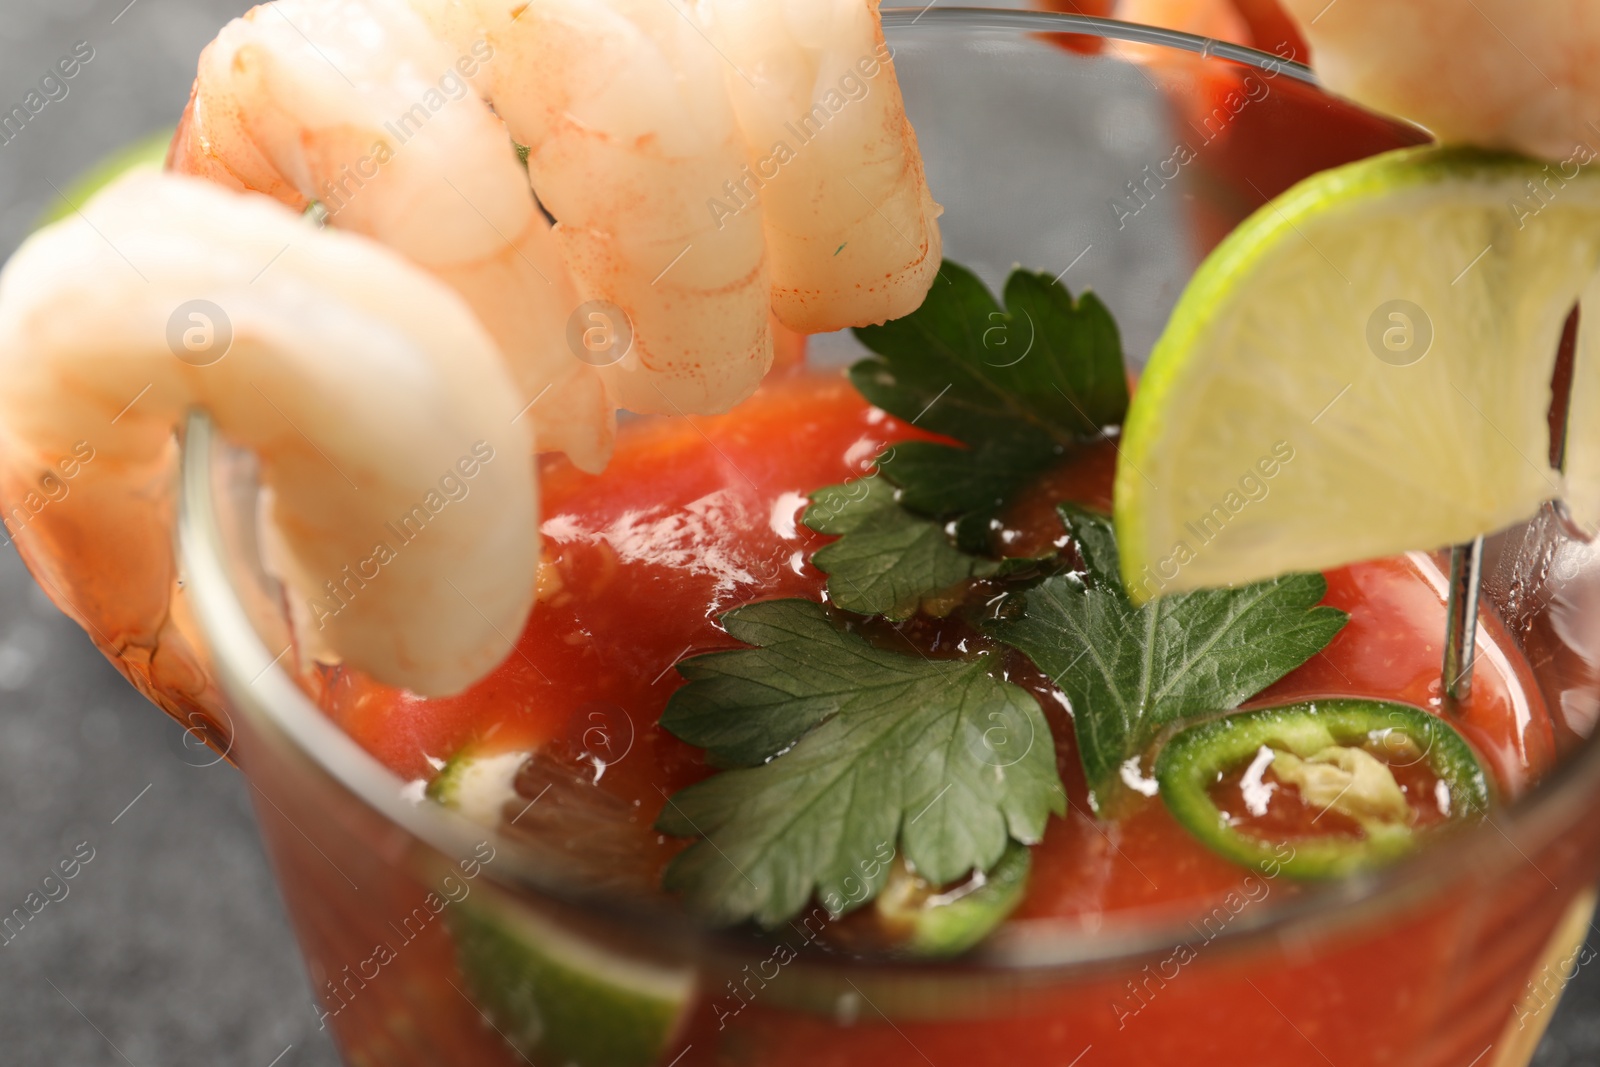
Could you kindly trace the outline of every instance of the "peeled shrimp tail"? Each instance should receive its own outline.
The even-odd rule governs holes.
[[[269,199],[174,175],[138,173],[113,185],[75,217],[30,238],[0,275],[0,431],[5,439],[0,485],[12,534],[52,595],[109,651],[148,663],[185,651],[161,646],[171,612],[173,429],[188,408],[205,407],[227,438],[257,454],[285,579],[311,639],[383,681],[431,694],[459,691],[505,656],[531,608],[538,551],[535,474],[514,391],[493,342],[458,296],[392,253],[365,239],[316,229]],[[149,674],[158,686],[204,670],[192,662]],[[203,686],[168,695],[168,708],[203,697]]]
[[[557,220],[556,234],[583,299],[619,308],[633,337],[630,351],[602,371],[619,404],[634,411],[673,414],[723,411],[752,393],[770,365],[769,290],[759,209],[717,223],[705,209],[709,193],[739,174],[747,159],[723,84],[722,61],[689,13],[661,0],[480,0],[481,18],[495,53],[494,106],[518,142],[530,146],[529,171],[539,198]]]
[[[722,224],[759,204],[764,218],[775,312],[784,325],[809,334],[877,323],[915,311],[942,263],[940,233],[934,221],[942,211],[928,189],[914,132],[908,122],[874,0],[712,0],[716,38],[728,60],[724,77],[751,154],[748,165],[709,195],[706,209]]]
[[[487,70],[493,52],[479,39],[458,50],[446,44],[402,0],[276,0],[229,24],[202,55],[194,95],[172,150],[173,169],[269,194],[294,208],[320,201],[334,225],[384,242],[449,285],[471,305],[508,359],[541,448],[563,450],[587,470],[602,468],[612,448],[615,409],[595,368],[577,359],[567,342],[566,325],[580,302],[506,129],[468,84]]]

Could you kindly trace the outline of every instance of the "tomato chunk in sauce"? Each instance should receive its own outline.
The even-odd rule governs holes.
[[[469,744],[502,751],[539,748],[581,764],[602,723],[606,759],[588,758],[597,786],[623,801],[640,855],[657,869],[686,844],[651,829],[669,794],[710,774],[700,752],[664,732],[656,722],[681,680],[673,667],[687,655],[736,646],[715,621],[720,612],[754,600],[782,597],[824,598],[825,577],[808,560],[827,540],[800,522],[811,490],[871,474],[873,458],[887,445],[923,434],[867,405],[842,376],[801,373],[773,380],[732,414],[711,418],[640,420],[623,428],[615,459],[603,476],[589,476],[558,460],[543,465],[544,595],[511,657],[486,679],[456,698],[422,699],[335,668],[322,677],[322,705],[344,730],[393,770],[410,779],[428,779],[449,756]],[[1158,797],[1134,794],[1108,819],[1091,818],[1065,701],[1052,698],[1047,679],[1016,677],[1039,694],[1055,735],[1070,806],[1036,848],[1027,898],[1013,918],[1077,918],[1091,923],[1107,912],[1217,896],[1238,885],[1247,872],[1207,850],[1174,822]],[[1350,622],[1328,647],[1252,703],[1278,703],[1309,697],[1358,696],[1440,708],[1440,639],[1444,629],[1443,580],[1433,560],[1417,555],[1354,565],[1329,572],[1326,603],[1350,613]],[[1522,659],[1491,619],[1480,622],[1480,660],[1471,699],[1452,721],[1479,753],[1502,794],[1517,794],[1554,763],[1553,730]],[[1064,499],[1108,509],[1115,450],[1109,443],[1083,449],[1012,508],[1000,540],[1010,554],[1034,554],[1065,542],[1053,505]]]

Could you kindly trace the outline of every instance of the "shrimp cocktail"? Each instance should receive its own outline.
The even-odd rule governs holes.
[[[1526,1067],[1566,981],[1583,964],[1600,868],[1600,559],[1600,351],[1587,305],[1600,300],[1600,83],[1584,58],[1600,45],[1600,9],[1566,3],[1531,21],[1511,4],[1362,0],[1124,10],[1233,41],[1070,14],[879,8],[870,0],[279,0],[227,25],[201,55],[189,106],[149,159],[73,193],[0,275],[0,504],[31,572],[138,689],[247,774],[316,997],[307,1010],[352,1065],[1130,1067],[1147,1063]]]

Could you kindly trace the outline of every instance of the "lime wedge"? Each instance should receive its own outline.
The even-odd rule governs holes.
[[[532,1063],[576,1067],[645,1067],[657,1061],[680,1029],[695,992],[695,972],[644,960],[588,937],[484,888],[447,912],[460,967],[474,1001],[507,1042]],[[590,785],[573,794],[569,782],[552,782],[538,797],[561,786],[540,811],[552,809],[577,839],[558,837],[552,842],[531,817],[519,828],[506,826],[507,805],[515,799],[526,816],[533,804],[522,805],[515,783],[535,753],[524,749],[500,750],[471,744],[451,757],[426,789],[429,798],[481,824],[502,829],[532,846],[545,846],[552,863],[566,863],[569,876],[603,885],[585,861],[589,852],[598,852],[602,860],[617,851],[608,845],[608,833],[628,821],[603,802],[606,796]]]
[[[1554,362],[1565,318],[1600,269],[1600,174],[1572,174],[1517,156],[1464,149],[1423,148],[1392,153],[1314,176],[1265,206],[1222,243],[1197,271],[1157,345],[1129,410],[1117,473],[1115,515],[1125,581],[1136,599],[1193,588],[1234,584],[1465,541],[1530,517],[1544,500],[1564,496],[1563,478],[1551,468],[1548,418]],[[1580,443],[1577,451],[1600,468],[1600,447]],[[1575,428],[1586,405],[1575,401]]]
[[[57,197],[36,224],[40,227],[57,222],[79,210],[94,194],[117,178],[132,170],[141,168],[158,169],[164,165],[173,134],[172,129],[147,136],[120,149],[103,159],[73,181],[61,195]]]
[[[682,1028],[695,992],[695,973],[627,956],[509,902],[489,898],[482,890],[447,911],[461,968],[476,1003],[499,1032],[529,1063],[577,1067],[647,1067],[661,1059]]]

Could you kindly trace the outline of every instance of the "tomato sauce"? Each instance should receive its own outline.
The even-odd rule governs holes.
[[[799,373],[774,379],[733,414],[709,418],[640,421],[625,426],[614,461],[603,476],[587,475],[558,460],[543,465],[545,593],[511,657],[486,680],[454,699],[421,699],[334,668],[323,678],[323,705],[351,736],[403,777],[429,779],[443,761],[467,744],[505,751],[534,748],[584,769],[589,781],[624,803],[636,848],[659,867],[687,843],[659,835],[651,828],[668,795],[712,773],[699,752],[663,731],[656,722],[680,679],[673,665],[695,653],[735,646],[715,621],[721,612],[753,600],[782,597],[824,598],[825,577],[808,560],[827,541],[800,522],[811,490],[870,474],[874,456],[888,444],[923,434],[867,405],[843,377]],[[1011,921],[1048,918],[1095,924],[1108,912],[1218,898],[1240,886],[1248,872],[1206,850],[1170,817],[1150,783],[1134,783],[1108,818],[1091,818],[1067,708],[1045,679],[1023,662],[1010,673],[1039,696],[1057,739],[1058,761],[1070,805],[1037,845],[1027,898]],[[1329,573],[1326,603],[1350,613],[1350,622],[1326,649],[1257,698],[1260,705],[1310,697],[1353,696],[1396,700],[1439,711],[1440,638],[1444,630],[1443,580],[1432,559],[1415,556],[1349,566]],[[1490,619],[1480,622],[1480,659],[1471,698],[1451,719],[1482,757],[1502,796],[1523,792],[1556,758],[1552,727],[1524,662]],[[1053,505],[1064,498],[1107,508],[1116,447],[1110,442],[1084,449],[1012,508],[999,539],[1008,554],[1027,555],[1067,544]],[[926,648],[942,638],[926,626],[914,638]]]

